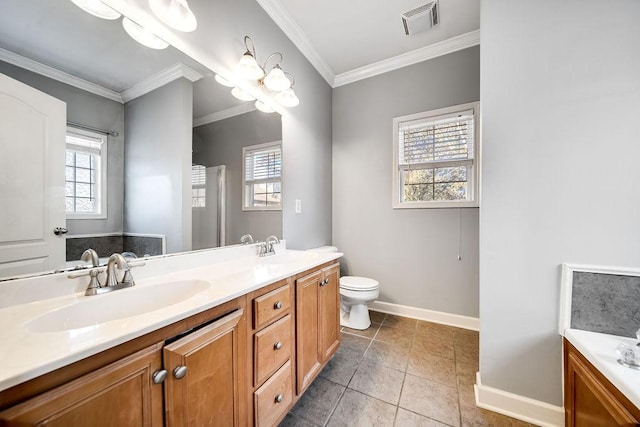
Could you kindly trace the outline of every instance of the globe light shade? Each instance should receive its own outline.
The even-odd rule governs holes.
[[[197,21],[195,16],[188,6],[187,0],[149,0],[150,7],[156,16],[165,24],[176,30],[184,32],[193,32],[197,27]]]
[[[248,50],[241,58],[236,67],[235,72],[242,78],[246,80],[260,80],[264,75],[264,71],[258,64],[252,54]]]
[[[299,105],[299,100],[294,91],[292,87],[281,92],[278,92],[275,96],[276,101],[280,104],[285,107],[294,107]]]
[[[256,99],[256,98],[249,93],[237,87],[234,87],[231,92],[232,95],[236,98],[242,101],[252,101]]]
[[[139,43],[147,47],[160,50],[168,47],[169,44],[156,36],[151,32],[143,27],[132,21],[128,18],[124,16],[122,23],[125,30],[131,37]]]
[[[266,113],[271,113],[275,112],[275,109],[259,100],[256,100],[255,105],[256,108],[260,111]]]
[[[264,84],[268,89],[272,91],[277,92],[283,91],[289,89],[291,85],[291,81],[287,78],[281,68],[277,64],[269,73],[264,79]]]
[[[214,78],[218,83],[224,86],[229,87],[235,87],[235,84],[231,82],[225,78],[218,74],[216,74]]]
[[[86,12],[94,16],[104,19],[110,20],[114,20],[120,18],[121,14],[110,7],[103,3],[99,0],[71,0],[74,4],[82,9]]]

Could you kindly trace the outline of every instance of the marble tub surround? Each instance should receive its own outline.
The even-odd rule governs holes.
[[[616,347],[621,343],[629,345],[635,345],[638,340],[630,338],[575,329],[569,329],[565,331],[564,337],[596,368],[623,394],[637,407],[640,408],[640,371],[631,369],[620,365],[617,361]]]
[[[256,245],[240,246],[145,259],[145,265],[132,270],[136,283],[136,287],[96,296],[83,296],[89,278],[68,279],[65,273],[0,282],[0,324],[13,326],[0,329],[0,361],[3,367],[0,371],[0,391],[8,388],[155,330],[233,299],[272,283],[341,257],[341,253],[316,254],[312,256],[303,251],[287,251],[284,240],[276,249],[277,256],[257,257],[258,249]],[[189,280],[207,281],[209,287],[177,303],[138,315],[109,321],[77,329],[54,332],[35,332],[30,329],[30,323],[47,313],[91,299],[108,298],[112,295],[136,291],[146,287]],[[277,257],[285,251],[287,256]]]
[[[342,328],[341,347],[287,416],[280,426],[426,426],[433,427],[456,426],[503,426],[522,427],[530,424],[476,407],[473,385],[478,367],[479,332],[370,311],[372,326],[364,331]]]
[[[165,250],[164,247],[163,237],[158,236],[132,235],[124,233],[123,234],[88,236],[68,236],[66,239],[66,257],[67,261],[72,261],[79,260],[83,252],[88,248],[93,248],[102,257],[107,257],[114,253],[132,252],[141,257],[145,255],[153,256],[163,254]]]

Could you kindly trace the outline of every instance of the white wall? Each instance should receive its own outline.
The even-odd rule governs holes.
[[[192,229],[191,224],[191,196],[192,106],[192,82],[181,78],[131,101],[125,104],[125,130],[126,134],[125,153],[125,232],[166,235],[166,248],[168,253],[181,252],[191,250]]]
[[[344,252],[343,273],[374,278],[380,282],[380,300],[420,308],[474,317],[478,316],[478,208],[448,209],[392,209],[392,121],[395,117],[479,100],[479,74],[480,48],[474,47],[378,76],[336,88],[333,97],[333,243]],[[459,219],[462,260],[458,261],[458,229]]]
[[[594,0],[515,2],[508,0],[482,1],[481,80],[483,163],[480,260],[480,365],[482,384],[557,405],[562,405],[561,340],[557,332],[561,262],[635,267],[640,266],[640,170],[638,163],[640,152],[640,1],[622,0],[605,4]]]

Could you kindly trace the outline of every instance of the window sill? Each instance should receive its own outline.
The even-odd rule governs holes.
[[[475,201],[436,201],[432,202],[412,202],[394,203],[392,207],[394,209],[433,209],[456,208],[479,208],[479,203]]]
[[[282,211],[282,207],[244,207],[243,206],[242,211],[252,212],[253,211]]]
[[[107,215],[105,214],[67,214],[66,217],[67,220],[90,220],[107,219]]]

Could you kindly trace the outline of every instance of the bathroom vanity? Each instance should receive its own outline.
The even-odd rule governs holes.
[[[566,427],[622,426],[640,426],[640,372],[618,364],[615,349],[619,343],[624,342],[634,346],[633,339],[586,331],[569,329],[565,332],[564,345],[564,391],[565,423]]]
[[[325,254],[290,251],[263,258],[255,256],[255,247],[238,247],[174,257],[147,261],[147,265],[134,272],[144,276],[154,267],[168,272],[143,279],[133,288],[90,297],[77,293],[0,308],[0,319],[6,326],[11,318],[16,330],[2,332],[3,342],[10,345],[0,352],[5,369],[0,373],[0,425],[106,425],[148,426],[171,425],[270,426],[278,424],[339,347],[339,253]],[[126,302],[127,294],[144,308],[146,299],[153,299],[154,290],[165,304],[157,308],[151,302],[147,311],[131,315]],[[99,310],[100,302],[117,312],[109,321]],[[92,310],[99,323],[71,318],[74,313],[91,317]],[[167,291],[171,286],[188,288],[186,296],[177,290]],[[115,296],[121,308],[110,307],[110,298]],[[85,312],[76,307],[98,301]],[[191,257],[184,265],[177,258],[182,257]]]

